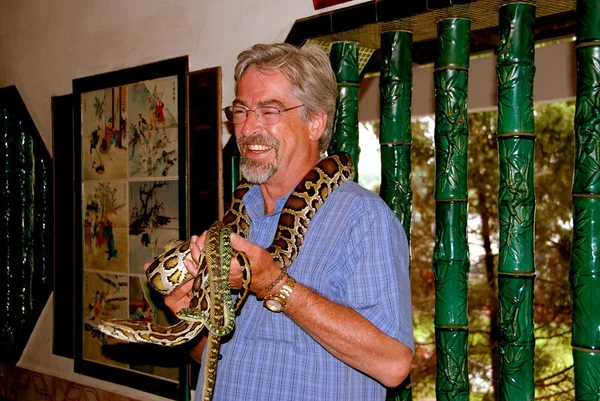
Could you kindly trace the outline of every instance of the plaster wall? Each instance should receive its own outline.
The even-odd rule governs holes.
[[[51,97],[72,93],[72,79],[79,78],[185,55],[189,55],[189,71],[218,66],[223,68],[223,104],[230,103],[233,98],[233,70],[237,53],[256,43],[284,42],[295,20],[317,14],[311,0],[107,0],[100,1],[84,0],[41,1],[37,0],[0,0],[0,87],[16,85],[31,115],[47,146],[51,149]],[[368,0],[356,0],[318,11],[323,12],[362,3]]]
[[[51,97],[72,93],[72,79],[109,72],[184,55],[189,55],[189,71],[221,66],[223,74],[223,104],[229,104],[233,98],[233,71],[237,54],[255,43],[267,43],[284,41],[295,20],[317,14],[311,0],[77,0],[44,1],[36,0],[0,0],[0,87],[16,85],[48,149],[52,149]],[[166,400],[160,397],[74,373],[72,360],[52,355],[52,327],[54,311],[51,296],[40,318],[18,365],[23,368],[99,388],[140,400]],[[369,0],[356,0],[318,11],[324,12],[364,2]]]

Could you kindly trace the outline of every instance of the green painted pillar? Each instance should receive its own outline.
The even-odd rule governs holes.
[[[358,166],[359,156],[360,151],[359,147],[358,130],[358,99],[360,76],[358,57],[358,44],[355,42],[336,42],[331,45],[330,58],[331,64],[337,80],[338,86],[338,96],[335,115],[332,140],[328,150],[329,154],[342,151],[350,154],[355,166]],[[358,181],[358,173],[357,171],[353,180]]]
[[[412,67],[412,33],[407,31],[384,32],[381,36],[381,63],[380,86],[380,135],[381,161],[382,165],[380,195],[401,221],[409,239],[410,229],[412,196],[411,179],[411,152],[412,144],[411,121]]]
[[[435,117],[436,181],[435,197],[436,203],[436,229],[433,265],[435,284],[435,328],[437,363],[436,395],[438,400],[469,400],[468,358],[468,313],[467,306],[468,274],[470,266],[467,237],[468,198],[467,181],[468,120],[467,115],[467,101],[470,19],[444,19],[437,23],[439,54],[434,66]]]
[[[381,33],[380,118],[381,179],[380,195],[402,223],[410,244],[410,229],[412,200],[411,175],[411,154],[412,142],[411,119],[412,69],[412,33],[407,31],[393,31]],[[410,375],[401,386],[388,390],[388,400],[405,401],[412,399],[411,380]]]
[[[597,400],[600,386],[600,209],[600,36],[600,3],[596,0],[578,0],[577,5],[577,43],[576,48],[577,70],[577,95],[575,121],[575,162],[572,192],[573,216],[573,237],[569,276],[570,280],[573,309],[572,345],[573,349],[575,384],[575,400]]]
[[[534,228],[535,206],[534,179],[534,156],[535,136],[533,108],[534,52],[533,26],[535,19],[535,6],[527,3],[513,3],[500,6],[499,15],[500,40],[496,70],[498,81],[498,138],[500,178],[499,195],[500,244],[498,270],[499,305],[498,326],[499,394],[502,401],[534,400],[534,352],[533,299],[535,272],[534,257]]]

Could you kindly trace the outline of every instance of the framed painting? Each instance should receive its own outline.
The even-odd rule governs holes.
[[[188,89],[188,58],[182,57],[141,66],[73,80],[73,98],[75,209],[75,345],[74,356],[76,372],[132,387],[168,398],[176,399],[180,380],[187,380],[187,349],[123,343],[106,336],[97,329],[97,322],[104,319],[119,318],[146,320],[167,326],[174,322],[162,303],[162,298],[148,288],[143,265],[162,253],[164,243],[171,239],[189,237],[188,210],[189,144],[187,121]]]

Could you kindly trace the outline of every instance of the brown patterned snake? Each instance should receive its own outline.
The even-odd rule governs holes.
[[[189,242],[171,241],[165,245],[165,251],[150,266],[146,272],[149,284],[164,296],[170,294],[190,279],[194,279],[191,301],[189,307],[180,311],[176,314],[181,320],[173,326],[163,327],[149,322],[124,319],[113,319],[99,322],[99,328],[103,333],[122,340],[134,342],[146,342],[166,346],[173,346],[185,343],[195,337],[206,327],[209,334],[204,370],[203,400],[210,400],[214,384],[221,337],[233,331],[235,313],[241,306],[248,295],[251,276],[246,256],[231,249],[228,236],[232,230],[247,239],[250,222],[241,198],[251,188],[251,184],[243,183],[234,190],[231,206],[221,223],[217,222],[209,227],[196,278],[192,277],[182,263],[185,258],[191,259]],[[278,228],[273,244],[267,249],[283,271],[292,264],[300,249],[310,221],[327,197],[340,185],[354,176],[351,158],[346,153],[338,153],[321,160],[294,189],[283,208],[278,224]],[[244,277],[239,296],[233,304],[229,286],[229,267],[232,256],[237,258],[242,266]]]

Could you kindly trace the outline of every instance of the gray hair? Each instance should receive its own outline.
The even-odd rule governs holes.
[[[315,45],[308,45],[301,48],[285,43],[276,44],[257,44],[239,54],[234,76],[236,82],[235,87],[236,93],[241,76],[248,67],[253,66],[262,71],[280,71],[293,87],[293,94],[304,106],[301,116],[305,119],[317,113],[327,113],[327,124],[324,132],[319,142],[319,149],[321,153],[325,153],[331,141],[337,94],[337,82],[329,58],[321,48]]]

